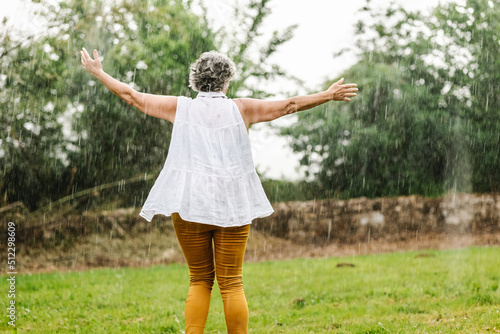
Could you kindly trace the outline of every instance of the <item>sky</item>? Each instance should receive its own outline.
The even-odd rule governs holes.
[[[282,31],[288,26],[298,24],[294,37],[280,48],[270,60],[280,65],[289,73],[303,80],[304,86],[299,88],[292,83],[279,82],[276,87],[269,87],[271,93],[283,90],[296,90],[301,94],[313,91],[319,91],[325,80],[337,81],[342,72],[354,64],[356,59],[350,55],[334,58],[333,54],[340,49],[353,43],[354,24],[359,20],[359,10],[365,4],[365,0],[336,1],[332,0],[270,0],[271,14],[263,24],[264,38],[276,30]],[[297,180],[303,178],[303,171],[299,167],[299,156],[292,152],[288,140],[276,134],[278,128],[295,121],[294,115],[289,115],[267,124],[257,124],[251,127],[250,136],[254,161],[259,173],[268,178],[282,178],[290,180]],[[29,31],[35,31],[40,25],[28,14],[30,10],[23,0],[3,2],[1,16],[8,15],[15,25]],[[248,0],[205,0],[209,18],[215,26],[225,23],[235,5],[243,6]],[[435,0],[395,0],[409,10],[417,10],[426,11],[439,3]],[[371,0],[372,6],[383,6],[388,2],[383,0]],[[274,99],[286,98],[278,94]],[[346,84],[350,79],[345,77]],[[442,3],[450,0],[441,0]]]

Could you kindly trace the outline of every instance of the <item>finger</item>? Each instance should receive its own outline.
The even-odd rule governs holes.
[[[351,101],[351,99],[346,97],[345,99],[344,97],[344,101]]]
[[[84,48],[82,48],[83,55],[86,61],[87,60],[90,58],[90,57],[86,49]]]
[[[353,97],[357,96],[357,94],[355,93],[347,93],[345,94],[344,95],[344,96]]]
[[[95,49],[94,49],[93,54],[94,56],[94,60],[99,60],[98,53],[99,52]]]
[[[357,84],[352,83],[350,84],[344,84],[343,87],[349,88],[353,87],[357,87]]]
[[[85,55],[84,55],[83,51],[80,51],[81,57],[81,63],[84,64],[86,63]]]
[[[344,79],[345,78],[341,78],[337,83],[338,85],[339,83],[339,85],[343,83]]]

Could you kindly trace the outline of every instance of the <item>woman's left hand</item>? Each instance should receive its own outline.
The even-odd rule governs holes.
[[[85,70],[91,74],[91,75],[96,76],[100,74],[103,70],[102,65],[98,56],[98,53],[96,49],[93,51],[94,59],[93,61],[85,48],[82,48],[81,52],[80,50],[81,56],[81,62]]]
[[[330,88],[326,91],[329,93],[331,100],[338,101],[351,101],[351,98],[356,96],[357,94],[358,89],[356,84],[343,84],[344,78],[342,78],[337,82],[330,86]]]

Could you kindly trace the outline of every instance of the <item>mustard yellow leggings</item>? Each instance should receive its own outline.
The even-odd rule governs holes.
[[[173,223],[177,237],[189,267],[190,275],[190,287],[185,306],[186,334],[203,334],[209,308],[211,292],[216,275],[223,302],[226,323],[228,334],[246,334],[248,325],[248,308],[243,288],[242,275],[243,259],[250,228],[250,224],[238,227],[222,227],[185,221],[176,213],[172,214]]]

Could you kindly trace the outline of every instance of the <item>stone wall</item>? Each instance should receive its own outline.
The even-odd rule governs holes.
[[[435,234],[467,234],[500,233],[500,194],[453,194],[442,198],[432,199],[415,196],[405,197],[372,199],[362,198],[346,200],[320,200],[316,201],[279,203],[274,204],[275,213],[269,217],[255,220],[253,224],[256,229],[266,232],[274,236],[300,243],[311,243],[323,245],[333,242],[338,243],[347,243],[364,242],[377,239],[384,239],[390,241],[397,241],[414,239],[420,235]]]

